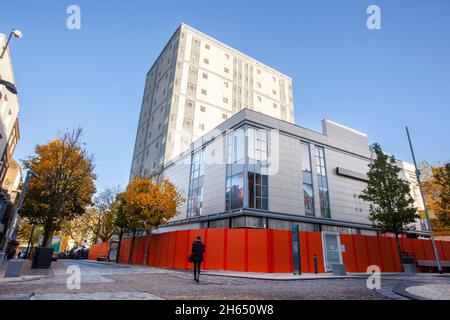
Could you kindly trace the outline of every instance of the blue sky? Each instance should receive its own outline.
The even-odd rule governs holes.
[[[407,161],[411,160],[404,128],[407,124],[412,132],[417,158],[433,162],[450,160],[450,18],[450,0],[415,1],[344,0],[338,1],[186,1],[32,1],[16,0],[2,2],[0,14],[0,32],[7,33],[14,25],[25,35],[11,44],[14,68],[21,101],[20,124],[21,138],[14,157],[21,160],[33,153],[34,146],[55,137],[58,130],[67,130],[79,125],[86,130],[84,139],[90,152],[96,157],[97,188],[127,183],[146,73],[180,22],[185,22],[292,77],[294,82],[294,101],[297,123],[311,129],[321,131],[320,119],[327,118],[367,133],[371,142],[379,142],[385,150]],[[382,13],[382,31],[366,29],[367,7],[371,4],[379,5]],[[71,3],[81,7],[81,30],[67,30],[66,25],[66,9]]]

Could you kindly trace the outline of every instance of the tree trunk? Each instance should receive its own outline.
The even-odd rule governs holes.
[[[121,229],[119,236],[119,241],[117,253],[116,258],[116,263],[119,263],[120,257],[120,252],[122,239],[123,235],[123,231]]]
[[[144,253],[143,264],[144,266],[147,265],[148,253],[148,249],[149,243],[151,236],[151,230],[149,231],[147,231],[147,233],[145,245],[145,249]]]
[[[130,247],[128,262],[128,264],[132,264],[132,259],[134,248],[135,243],[136,233],[137,232],[133,231],[133,234]]]
[[[44,230],[43,240],[42,243],[42,247],[50,247],[51,245],[52,238],[53,234],[53,227],[54,229],[53,222],[53,214],[50,214],[47,220]]]
[[[36,225],[32,224],[32,228],[30,234],[29,240],[28,241],[26,250],[25,255],[25,259],[29,258],[28,257],[28,255],[34,232],[35,226]]]
[[[100,231],[100,224],[101,220],[100,218],[97,224],[96,231],[95,235],[94,244],[97,244],[98,238]]]

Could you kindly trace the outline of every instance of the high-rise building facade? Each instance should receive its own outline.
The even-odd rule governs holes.
[[[292,84],[291,78],[224,44],[185,24],[181,24],[151,68],[147,75],[132,164],[131,176],[151,174],[174,159],[189,148],[191,143],[241,110],[247,108],[295,124],[293,103]]]
[[[15,216],[15,207],[17,196],[21,189],[22,172],[19,164],[13,158],[15,149],[20,137],[18,116],[20,108],[19,98],[15,86],[15,80],[9,48],[7,45],[7,36],[0,33],[0,158],[0,251],[4,250],[16,225],[13,221]]]

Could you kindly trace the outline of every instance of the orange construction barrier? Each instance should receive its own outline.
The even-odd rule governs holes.
[[[205,245],[205,254],[202,268],[212,270],[221,270],[278,273],[293,273],[292,236],[292,231],[284,230],[258,229],[196,229],[194,230],[184,230],[152,235],[148,241],[147,265],[164,268],[185,269],[193,268],[188,259],[190,254],[192,242],[200,235]],[[343,247],[342,258],[348,272],[366,272],[369,265],[378,265],[382,272],[400,272],[401,268],[395,238],[387,236],[369,236],[340,234],[340,240]],[[314,256],[317,256],[318,272],[325,272],[322,242],[322,234],[318,232],[300,232],[300,240],[301,268],[303,273],[314,273]],[[434,253],[430,240],[424,240],[401,238],[401,250],[413,253],[417,260],[434,260]],[[132,258],[132,264],[143,264],[145,247],[146,237],[135,238],[135,243]],[[108,243],[102,243],[91,246],[89,259],[94,260],[100,256],[106,256],[108,252]],[[450,242],[436,241],[441,260],[450,261]],[[119,262],[128,263],[129,252],[131,244],[131,239],[122,239]]]

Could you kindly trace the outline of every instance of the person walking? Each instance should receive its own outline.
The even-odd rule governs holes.
[[[205,247],[201,240],[201,236],[198,236],[192,245],[191,259],[194,265],[194,279],[198,284],[200,274],[201,264],[203,260],[203,255],[205,251]]]

